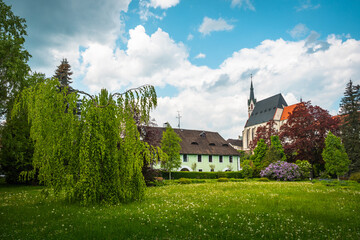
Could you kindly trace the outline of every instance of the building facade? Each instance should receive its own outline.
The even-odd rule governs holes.
[[[182,140],[181,144],[180,157],[182,162],[181,166],[177,171],[201,171],[205,172],[218,171],[236,171],[241,170],[239,152],[232,147],[221,137],[219,133],[215,132],[197,130],[173,129]],[[167,128],[159,127],[145,127],[145,136],[144,140],[153,146],[160,146],[162,134]],[[159,162],[154,168],[160,169]]]

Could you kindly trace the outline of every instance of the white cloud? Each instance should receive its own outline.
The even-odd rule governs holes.
[[[153,18],[161,20],[166,16],[166,12],[164,11],[159,15],[150,10],[152,8],[156,9],[157,8],[164,10],[168,9],[168,8],[176,6],[180,1],[181,0],[149,0],[151,1],[145,0],[140,0],[139,3],[139,11],[140,19],[145,20],[143,21],[148,21],[149,18]]]
[[[251,0],[232,0],[231,2],[231,6],[234,7],[238,6],[239,7],[243,7],[244,9],[248,9],[254,11],[255,11],[255,8],[252,3]]]
[[[187,38],[188,41],[193,40],[194,36],[191,34],[189,34]]]
[[[204,35],[207,35],[214,31],[228,31],[233,29],[235,27],[232,25],[228,24],[225,20],[221,18],[217,19],[212,19],[208,17],[204,17],[203,21],[201,25],[198,30],[200,30],[198,31]]]
[[[206,55],[202,53],[199,53],[198,55],[193,58],[198,59],[206,58]]]
[[[331,34],[326,40],[327,48],[309,53],[310,45],[315,44],[319,41],[316,33],[311,33],[307,39],[298,41],[266,40],[256,47],[248,49],[241,49],[228,58],[217,69],[211,69],[205,66],[195,66],[189,60],[188,49],[180,42],[175,42],[167,33],[160,29],[151,35],[146,34],[144,27],[139,26],[130,31],[130,38],[126,49],[115,49],[102,45],[92,45],[82,53],[85,81],[94,92],[103,87],[109,88],[113,91],[143,84],[152,84],[156,86],[162,86],[169,85],[178,89],[177,96],[159,97],[158,102],[158,107],[152,114],[160,126],[164,122],[169,121],[173,127],[177,125],[176,114],[179,109],[183,116],[181,120],[183,128],[217,131],[226,138],[234,138],[240,135],[247,118],[247,108],[246,103],[249,93],[250,73],[253,73],[253,79],[255,90],[255,97],[260,100],[281,92],[290,105],[299,101],[301,96],[305,102],[310,100],[315,104],[334,112],[333,106],[342,96],[346,84],[349,79],[360,79],[360,41],[349,39],[344,41]]]
[[[291,37],[296,39],[299,38],[303,37],[307,34],[309,30],[306,26],[307,25],[305,25],[301,23],[300,23],[296,25],[293,29],[289,31],[289,33],[291,36]]]
[[[176,6],[180,1],[181,0],[150,0],[150,6],[154,8],[158,8],[158,7],[162,9],[165,9]]]
[[[313,5],[311,2],[311,0],[301,0],[300,2],[300,6],[295,7],[295,8],[297,11],[310,10],[314,10],[320,8],[320,4]]]

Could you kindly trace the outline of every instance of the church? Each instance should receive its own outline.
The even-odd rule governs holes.
[[[258,127],[266,125],[269,121],[273,120],[275,129],[279,131],[281,126],[286,122],[288,118],[290,113],[292,113],[295,108],[299,103],[292,105],[288,106],[288,105],[281,93],[275,95],[265,99],[258,101],[255,97],[253,83],[251,79],[250,96],[247,103],[248,107],[248,119],[244,127],[242,134],[243,146],[243,150],[250,151],[249,146],[251,142],[255,137],[256,133]]]

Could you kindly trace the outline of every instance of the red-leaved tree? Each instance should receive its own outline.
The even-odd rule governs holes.
[[[257,146],[257,142],[261,139],[264,139],[264,141],[269,147],[271,144],[271,136],[273,136],[278,135],[278,131],[276,129],[274,125],[276,124],[274,120],[270,120],[266,125],[258,127],[256,131],[255,138],[250,142],[249,146],[252,152],[256,147]]]
[[[321,154],[325,145],[325,139],[329,131],[337,135],[339,132],[339,120],[331,117],[327,110],[325,110],[318,106],[313,106],[310,101],[298,105],[290,115],[287,121],[280,129],[280,136],[288,160],[292,161],[301,160],[308,160],[311,165],[324,163]]]

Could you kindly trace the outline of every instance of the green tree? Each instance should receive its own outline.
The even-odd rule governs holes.
[[[286,161],[286,156],[284,152],[284,150],[281,144],[280,140],[278,136],[271,136],[271,144],[263,159],[263,160],[260,165],[260,169],[262,169],[266,168],[269,164],[279,161]]]
[[[345,147],[346,151],[351,162],[350,169],[353,173],[354,172],[360,171],[360,85],[353,85],[353,82],[350,80],[345,89],[344,96],[341,101],[340,105],[341,109],[341,123],[340,127],[341,131],[341,137]]]
[[[138,200],[144,198],[145,184],[141,171],[144,157],[149,161],[154,157],[154,153],[147,144],[140,140],[140,136],[135,123],[132,110],[133,104],[137,104],[143,116],[148,118],[150,110],[157,106],[155,88],[151,86],[144,86],[121,93],[109,94],[105,89],[97,96],[92,96],[79,90],[68,94],[68,88],[58,92],[58,79],[47,79],[25,90],[21,94],[21,98],[16,103],[12,115],[17,114],[22,108],[28,111],[28,119],[31,125],[30,132],[31,139],[35,142],[33,160],[32,164],[34,168],[33,173],[37,170],[39,181],[53,191],[57,197],[60,192],[64,191],[68,199],[79,201],[85,205],[90,203],[99,202],[117,203]],[[64,108],[75,109],[77,105],[80,93],[87,95],[82,99],[81,110],[81,115],[64,113]],[[35,175],[30,173],[26,175]]]
[[[168,125],[163,133],[161,143],[161,148],[163,152],[167,155],[166,159],[161,159],[161,164],[162,168],[163,168],[169,172],[169,179],[171,179],[171,173],[172,169],[176,169],[180,167],[181,167],[180,151],[181,149],[180,143],[182,140],[174,131],[171,127],[172,126]]]
[[[27,109],[22,109],[18,113],[11,116],[10,114],[7,118],[6,123],[3,127],[1,136],[2,148],[0,152],[0,163],[2,170],[5,174],[7,183],[18,183],[20,180],[20,173],[24,171],[33,171],[32,162],[32,158],[34,150],[34,144],[30,137],[30,125],[28,121],[28,114]],[[44,75],[35,73],[27,78],[26,82],[30,85],[33,85],[44,80]]]
[[[262,163],[267,151],[268,151],[268,147],[265,142],[264,139],[260,139],[257,143],[257,145],[255,149],[254,150],[254,155],[252,157],[253,162],[256,168],[260,167],[260,166]]]
[[[68,87],[69,87],[70,83],[72,83],[71,78],[70,76],[74,73],[71,72],[71,67],[66,58],[62,60],[60,65],[57,68],[53,77],[57,78],[59,80],[61,87],[61,88]]]
[[[295,164],[298,165],[298,166],[300,170],[301,178],[304,179],[309,179],[310,175],[311,168],[311,164],[306,160],[297,160]]]
[[[25,36],[27,35],[26,28],[25,19],[15,16],[11,10],[11,6],[7,6],[2,0],[0,0],[0,118],[4,118],[11,109],[16,96],[26,85],[26,77],[30,71],[30,67],[28,66],[27,62],[31,56],[24,48]]]
[[[335,136],[330,131],[329,133],[325,140],[325,147],[322,153],[322,156],[325,162],[325,167],[327,171],[328,172],[332,174],[336,174],[339,181],[339,176],[344,175],[347,171],[348,173],[350,161],[343,145],[340,138]]]

